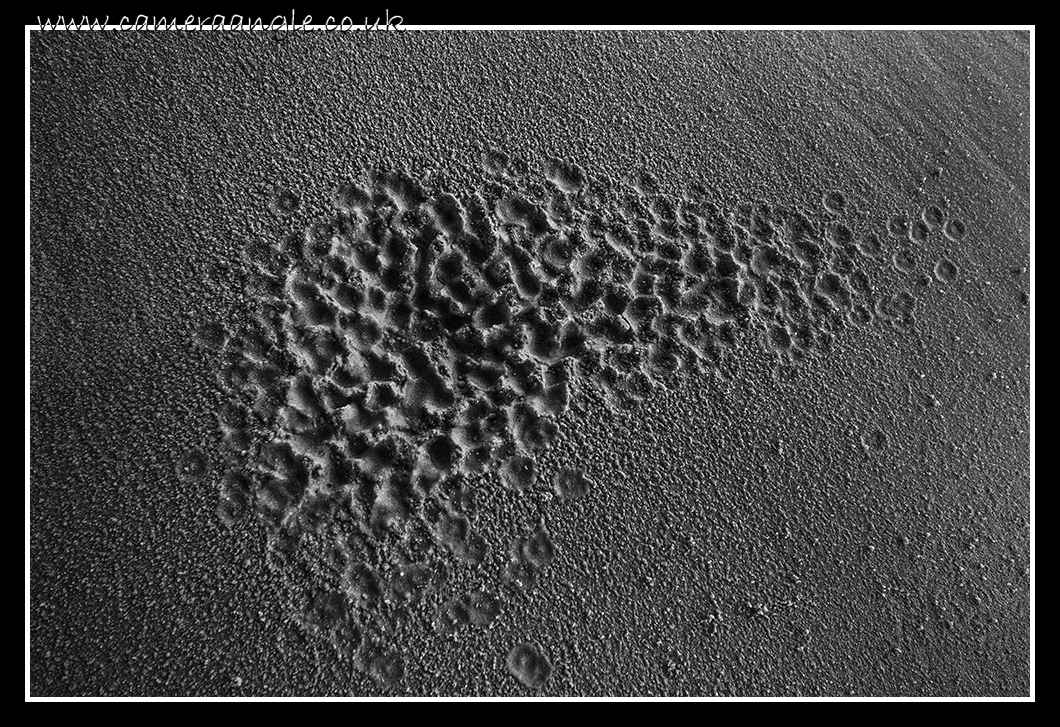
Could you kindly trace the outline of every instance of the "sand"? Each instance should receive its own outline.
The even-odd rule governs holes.
[[[30,691],[32,695],[1019,696],[1030,693],[1030,253],[1029,36],[1019,32],[430,33],[393,34],[33,33],[31,43]]]

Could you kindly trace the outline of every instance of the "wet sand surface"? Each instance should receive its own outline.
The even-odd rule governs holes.
[[[811,33],[408,33],[391,34],[33,33],[31,43],[30,687],[32,695],[882,695],[1017,696],[1029,694],[1030,512],[1029,36],[1011,32]]]

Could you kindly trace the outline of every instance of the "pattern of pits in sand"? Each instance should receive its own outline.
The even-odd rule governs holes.
[[[880,320],[905,330],[915,323],[916,299],[907,289],[877,293],[866,265],[884,265],[882,236],[917,241],[940,230],[952,241],[965,237],[965,226],[932,205],[913,222],[896,214],[873,230],[854,221],[848,196],[835,190],[824,193],[820,209],[810,212],[759,203],[720,210],[701,189],[668,196],[648,173],[620,183],[593,180],[575,163],[549,159],[539,180],[520,173],[503,152],[485,155],[486,179],[474,193],[457,197],[399,171],[369,171],[333,190],[333,214],[279,240],[253,242],[245,252],[256,276],[257,313],[251,325],[233,332],[214,322],[202,327],[197,341],[217,353],[219,379],[231,402],[219,414],[220,429],[230,455],[221,480],[220,516],[230,526],[251,515],[267,532],[271,560],[304,593],[294,618],[303,629],[323,637],[383,686],[399,685],[405,670],[399,645],[384,643],[388,625],[429,600],[438,634],[489,624],[502,615],[505,592],[530,586],[561,552],[543,522],[534,532],[513,535],[506,571],[487,575],[494,586],[468,593],[453,592],[449,577],[458,569],[481,569],[491,544],[473,526],[480,487],[497,486],[519,493],[550,487],[561,501],[593,496],[594,474],[567,467],[543,473],[537,459],[558,433],[557,421],[584,386],[598,387],[614,407],[630,408],[675,378],[719,375],[743,342],[761,346],[789,365],[822,353],[841,329]],[[521,684],[537,689],[553,669],[536,647],[520,643],[507,655],[508,668]],[[295,223],[302,200],[282,189],[269,199],[271,210]],[[197,477],[206,467],[195,453],[178,465],[183,476]],[[945,259],[934,268],[939,280],[953,280],[957,266]],[[881,431],[865,443],[872,450],[887,440]]]

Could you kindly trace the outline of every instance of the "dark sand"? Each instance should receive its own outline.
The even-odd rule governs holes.
[[[414,34],[33,34],[31,42],[31,695],[1028,695],[1029,628],[1029,36],[1020,33]]]

